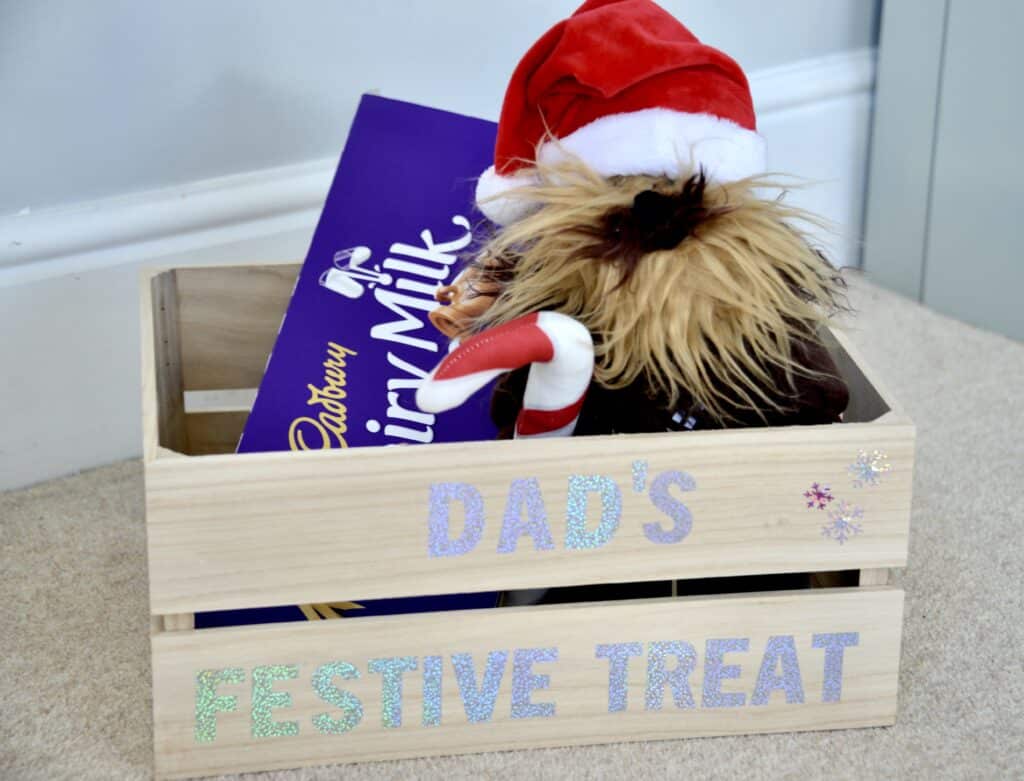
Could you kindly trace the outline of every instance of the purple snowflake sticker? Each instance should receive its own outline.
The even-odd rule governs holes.
[[[862,533],[861,523],[863,516],[862,508],[851,505],[844,501],[840,501],[838,506],[828,512],[829,523],[822,527],[822,536],[835,540],[841,545],[853,536]]]
[[[887,460],[887,455],[877,449],[869,453],[863,450],[858,453],[857,460],[848,466],[848,471],[853,478],[853,487],[860,488],[878,485],[882,475],[892,471],[892,466]]]
[[[834,499],[829,486],[815,482],[811,486],[803,495],[806,500],[806,508],[823,510]]]

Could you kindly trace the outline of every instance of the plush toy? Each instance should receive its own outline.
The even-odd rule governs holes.
[[[499,123],[494,166],[482,174],[477,191],[478,206],[497,226],[466,273],[451,287],[440,290],[432,322],[460,343],[421,385],[417,400],[424,411],[439,412],[457,405],[499,375],[491,413],[505,436],[580,435],[839,422],[849,393],[818,333],[842,301],[842,281],[804,232],[813,217],[786,204],[765,176],[765,147],[757,127],[747,79],[735,60],[703,43],[651,0],[591,0],[544,35],[523,58],[509,84]]]

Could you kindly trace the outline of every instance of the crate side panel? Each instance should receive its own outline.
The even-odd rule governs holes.
[[[584,584],[788,572],[806,572],[903,566],[906,560],[913,451],[912,426],[852,424],[833,426],[381,448],[294,454],[227,455],[157,461],[147,467],[147,515],[152,612],[175,613],[287,604]],[[884,452],[891,467],[874,485],[855,487],[850,469],[861,453]],[[842,507],[859,531],[847,530],[848,540],[827,531]],[[824,507],[807,507],[813,484],[830,489]]]
[[[142,450],[144,459],[148,461],[154,459],[160,447],[159,438],[159,394],[157,374],[155,304],[154,278],[160,274],[144,271],[140,275],[140,371]]]
[[[188,436],[190,454],[197,455],[233,453],[236,449],[249,414],[248,411],[217,411],[215,412],[189,413],[185,415],[185,423]]]
[[[908,420],[902,407],[875,370],[868,364],[860,350],[853,342],[848,333],[841,328],[835,327],[823,331],[824,343],[835,359],[842,375],[849,385],[851,393],[851,404],[843,418],[850,422],[870,422],[890,412],[899,420]]]
[[[268,265],[262,266],[212,267],[177,269],[183,377],[185,390],[214,390],[258,387],[292,293],[299,267],[295,265]]]
[[[188,450],[188,443],[184,409],[177,271],[166,271],[162,273],[144,274],[142,279],[141,314],[141,353],[143,429],[143,448],[146,459],[155,458],[160,447],[180,452]]]
[[[873,421],[892,410],[891,402],[886,399],[875,378],[870,375],[870,371],[855,352],[855,348],[835,330],[827,329],[821,332],[823,340],[848,387],[851,396],[843,417],[846,422],[860,423]]]
[[[893,723],[896,711],[903,594],[897,589],[842,589],[732,597],[644,601],[345,620],[155,635],[153,642],[155,746],[159,776],[184,776],[440,754],[747,733],[875,726]],[[383,683],[388,669],[403,668],[400,691]],[[677,676],[676,689],[658,670],[674,671],[680,663],[690,671]],[[618,684],[610,673],[616,655],[625,670]]]

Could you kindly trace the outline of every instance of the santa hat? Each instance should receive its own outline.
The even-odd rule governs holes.
[[[727,183],[764,172],[766,146],[758,133],[748,82],[739,64],[723,53],[700,42],[686,27],[650,0],[588,0],[568,19],[556,24],[527,52],[513,74],[505,96],[498,129],[494,165],[482,174],[475,192],[480,210],[497,224],[508,224],[524,216],[531,207],[523,199],[494,197],[533,181],[528,170],[537,162],[554,165],[568,155],[578,158],[602,175],[678,175],[681,169],[702,167],[710,181]]]

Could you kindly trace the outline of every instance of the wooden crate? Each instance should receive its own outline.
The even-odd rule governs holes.
[[[292,289],[298,265],[175,269],[147,275],[142,289],[144,445],[153,660],[155,754],[158,777],[183,777],[314,764],[546,746],[892,724],[896,715],[903,593],[888,584],[889,570],[907,563],[914,427],[841,334],[829,334],[830,347],[852,391],[852,402],[842,425],[236,455],[234,449]],[[304,603],[571,585],[714,578],[808,572],[817,588],[465,611],[193,630],[194,612]],[[538,549],[528,535],[502,547],[502,526],[527,512],[509,494],[527,489],[540,491],[553,544]],[[831,488],[823,509],[807,507],[813,484]]]

